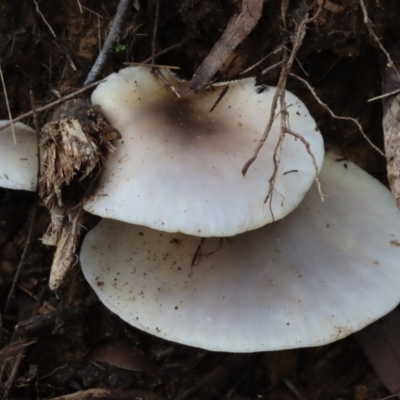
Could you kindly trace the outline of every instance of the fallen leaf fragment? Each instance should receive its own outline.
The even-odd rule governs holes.
[[[158,367],[154,361],[139,349],[124,341],[118,340],[113,340],[99,345],[94,348],[92,352],[92,358],[103,363],[120,368],[132,371],[142,371],[151,376],[156,376],[158,373]]]
[[[400,392],[400,338],[399,334],[400,330],[400,308],[393,311],[373,324],[356,333],[355,337],[372,367],[387,389],[394,394]]]

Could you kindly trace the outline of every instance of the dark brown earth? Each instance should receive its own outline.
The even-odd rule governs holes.
[[[34,200],[31,194],[0,190],[0,198],[0,273],[1,328],[0,333],[0,397],[12,399],[48,399],[75,393],[74,399],[104,398],[117,399],[298,399],[378,399],[390,394],[369,364],[356,339],[352,337],[324,347],[278,352],[241,355],[214,353],[170,343],[141,332],[129,326],[102,306],[83,278],[77,264],[59,290],[52,292],[47,288],[53,250],[41,244],[40,240],[49,222],[47,210],[40,208],[34,227],[33,245],[22,271],[8,310],[4,308],[29,230],[29,210]],[[110,28],[118,4],[117,0],[0,0],[0,56],[11,112],[14,117],[31,110],[29,91],[33,92],[37,107],[55,100],[58,93],[64,95],[81,88]],[[369,138],[379,147],[383,146],[382,106],[379,101],[367,103],[368,99],[381,94],[380,62],[387,62],[364,22],[359,0],[338,0],[322,11],[320,17],[308,27],[292,71],[311,83],[319,97],[338,115],[355,117],[360,122]],[[159,0],[160,9],[156,42],[156,53],[185,41],[178,47],[157,58],[157,64],[180,66],[182,78],[189,79],[224,31],[229,18],[241,8],[242,0]],[[254,30],[239,46],[230,65],[216,76],[216,80],[232,79],[283,44],[291,49],[295,27],[295,16],[302,1],[289,0],[285,26],[282,20],[281,6],[288,3],[284,0],[266,0],[260,21]],[[289,78],[287,87],[304,101],[315,118],[328,146],[333,146],[386,184],[385,160],[364,140],[353,123],[332,119],[299,81]],[[157,0],[140,0],[140,12],[132,6],[122,33],[101,76],[123,68],[125,62],[141,62],[151,55]],[[384,46],[400,45],[400,7],[397,0],[369,0],[366,4],[373,30]],[[246,75],[257,75],[258,82],[273,85],[278,81],[280,70],[276,69],[263,76],[261,71],[281,59],[277,52]],[[4,94],[0,98],[0,117],[8,118]],[[306,0],[311,16],[319,6],[311,0]],[[38,121],[43,126],[50,113],[41,113]],[[400,377],[393,375],[393,380],[400,386]],[[32,118],[23,122],[33,125]],[[384,366],[391,361],[382,359]]]

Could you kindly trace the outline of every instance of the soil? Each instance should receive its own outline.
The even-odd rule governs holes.
[[[48,277],[54,251],[40,242],[49,222],[49,214],[40,207],[34,226],[33,245],[6,313],[4,307],[30,227],[30,210],[35,197],[27,193],[16,193],[0,189],[0,216],[4,223],[0,228],[0,302],[3,306],[0,335],[0,388],[8,399],[48,399],[75,393],[77,399],[92,398],[161,399],[355,399],[359,400],[385,397],[388,392],[368,363],[356,340],[352,337],[324,347],[256,354],[235,354],[215,353],[171,343],[136,330],[108,311],[97,299],[76,265],[59,290],[53,292],[48,289]],[[1,65],[12,115],[16,116],[31,110],[30,90],[38,107],[81,88],[110,29],[118,4],[117,0],[24,0],[14,1],[0,0],[0,43]],[[365,25],[360,0],[338,0],[309,26],[292,71],[308,80],[318,95],[337,115],[354,117],[361,123],[367,135],[380,149],[383,145],[382,103],[366,101],[381,94],[380,66],[387,61]],[[156,53],[177,44],[181,44],[156,59],[159,64],[180,66],[180,76],[189,79],[224,31],[230,17],[241,9],[242,0],[159,0],[160,9],[155,43]],[[295,0],[289,2],[284,25],[281,8],[288,3],[284,0],[266,0],[260,20],[255,29],[236,49],[231,63],[217,74],[215,81],[239,78],[239,74],[271,53],[270,57],[243,76],[256,76],[259,84],[276,85],[280,72],[278,68],[262,75],[264,68],[280,60],[280,53],[273,53],[282,43],[290,49],[296,25],[296,14],[302,2]],[[329,148],[333,147],[383,182],[387,183],[385,159],[370,146],[351,122],[334,120],[299,81],[289,78],[288,88],[303,100],[316,120]],[[151,56],[157,0],[132,1],[127,21],[102,75],[124,68],[125,63],[138,63]],[[397,0],[369,0],[366,4],[373,30],[385,47],[399,41],[400,11]],[[3,120],[8,117],[5,96],[0,95],[0,114]],[[311,0],[307,0],[310,16],[316,12],[318,5]],[[50,118],[50,113],[41,113],[38,121],[42,125]],[[23,122],[33,125],[32,118]]]

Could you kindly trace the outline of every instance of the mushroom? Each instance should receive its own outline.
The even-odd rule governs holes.
[[[165,339],[209,350],[233,352],[252,352],[322,345],[343,338],[373,322],[394,308],[400,300],[400,214],[388,189],[351,162],[336,162],[335,155],[328,155],[319,178],[326,198],[322,204],[315,184],[299,207],[288,216],[273,224],[229,238],[200,238],[179,233],[168,233],[109,219],[104,220],[85,237],[80,256],[84,276],[105,305],[125,321],[142,330]],[[206,213],[204,219],[214,218]]]
[[[17,144],[14,143],[13,135],[10,127],[4,129],[0,131],[0,187],[19,190],[36,191],[38,166],[37,155],[37,137],[34,130],[25,124],[19,123],[15,123],[14,128]],[[10,122],[7,120],[0,120],[0,128]]]
[[[324,151],[322,137],[304,104],[293,94],[286,92],[287,120],[292,130],[302,137],[303,141],[286,134],[280,146],[279,142],[281,133],[279,111],[263,148],[245,176],[241,172],[244,165],[253,155],[254,148],[262,137],[270,116],[272,98],[277,88],[256,87],[254,77],[215,85],[195,93],[189,93],[189,82],[179,80],[168,70],[162,69],[163,81],[146,67],[130,67],[113,74],[93,92],[92,103],[100,106],[103,114],[122,136],[115,155],[108,161],[97,192],[84,206],[87,211],[100,216],[142,225],[169,232],[180,232],[202,237],[229,236],[257,228],[283,217],[295,209],[309,189],[323,161]],[[269,192],[269,182],[273,178],[273,192]],[[269,193],[269,201],[264,202]]]

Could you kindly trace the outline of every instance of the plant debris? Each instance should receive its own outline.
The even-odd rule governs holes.
[[[241,12],[231,17],[223,34],[219,40],[214,46],[206,58],[196,70],[190,83],[190,89],[195,90],[209,83],[211,79],[237,46],[242,42],[255,27],[261,15],[263,4],[263,0],[243,0]]]
[[[367,400],[383,398],[398,390],[398,362],[395,347],[399,326],[380,321],[372,328],[377,332],[367,344],[381,343],[378,369],[368,348],[351,337],[328,346],[269,354],[238,355],[214,353],[178,345],[150,336],[127,325],[103,307],[83,279],[78,267],[72,270],[66,283],[53,292],[47,288],[54,252],[38,240],[47,232],[47,239],[58,244],[56,265],[77,263],[78,232],[89,225],[78,207],[111,147],[101,139],[115,139],[114,133],[94,116],[85,116],[90,131],[77,115],[90,109],[85,106],[76,108],[72,114],[55,117],[44,140],[51,168],[42,184],[44,197],[52,210],[52,219],[44,208],[39,209],[32,233],[32,242],[6,313],[4,308],[28,235],[32,194],[1,191],[0,206],[0,364],[0,396],[9,399],[129,399],[234,400],[319,398],[324,399]],[[315,119],[328,147],[334,148],[387,184],[386,161],[370,144],[382,151],[384,143],[383,122],[389,165],[389,179],[393,189],[397,184],[399,174],[397,103],[396,93],[384,100],[384,111],[379,101],[367,101],[399,88],[389,60],[398,68],[397,55],[400,19],[397,0],[372,1],[354,0],[255,1],[245,0],[137,0],[127,2],[129,10],[103,65],[103,77],[127,64],[147,62],[180,67],[179,75],[188,80],[196,73],[193,86],[205,85],[219,73],[232,79],[255,75],[259,84],[275,86],[285,70],[285,86],[303,100]],[[46,114],[67,100],[90,90],[98,83],[82,88],[108,36],[120,1],[99,2],[94,0],[61,1],[0,1],[0,57],[7,98],[0,96],[1,116],[30,124],[35,113],[41,128],[48,122]],[[157,367],[158,375],[121,368],[92,358],[93,351],[110,343],[125,343],[127,355],[138,352]],[[84,153],[81,159],[65,160],[69,152],[75,156],[83,148],[98,159],[97,167]],[[79,125],[67,146],[62,142],[66,131],[77,126],[75,118]],[[119,359],[125,351],[117,346],[109,351],[108,357]],[[32,111],[29,90],[34,94],[37,104]],[[304,26],[304,9],[310,18],[317,17]],[[331,115],[353,119],[350,124]],[[384,84],[389,74],[395,85]],[[297,79],[292,74],[305,80],[313,90]],[[364,141],[359,126],[370,142]],[[47,229],[51,220],[55,231]],[[399,189],[392,190],[399,198]],[[291,69],[286,68],[291,57]]]
[[[39,180],[40,190],[39,194],[45,206],[50,210],[51,222],[47,231],[42,240],[44,244],[57,247],[53,263],[50,279],[50,288],[56,289],[71,266],[75,264],[77,259],[76,251],[77,245],[82,229],[82,203],[85,197],[89,195],[100,173],[104,167],[104,161],[116,150],[111,141],[121,139],[118,131],[110,127],[98,112],[84,99],[73,99],[62,104],[54,113],[52,121],[45,124],[41,131],[41,139],[39,145],[43,152],[42,156],[43,170]]]

